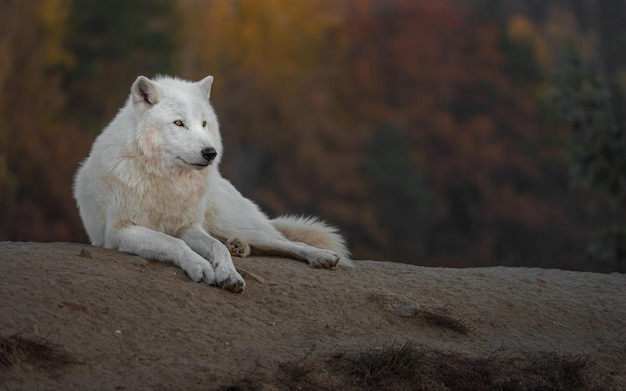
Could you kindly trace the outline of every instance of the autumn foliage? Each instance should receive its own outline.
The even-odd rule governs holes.
[[[0,240],[86,241],[71,195],[71,178],[94,138],[124,100],[137,74],[171,73],[196,80],[208,74],[216,76],[212,99],[219,117],[226,148],[222,170],[244,194],[258,202],[269,214],[294,213],[318,215],[343,229],[357,258],[385,259],[432,265],[523,265],[579,268],[589,215],[593,208],[568,185],[568,128],[552,120],[546,100],[555,48],[563,41],[564,32],[553,27],[570,14],[547,3],[541,19],[502,8],[495,14],[484,11],[491,2],[388,0],[303,1],[285,0],[190,0],[170,1],[12,0],[2,2],[0,46],[0,204],[5,212],[0,219]],[[567,30],[591,54],[593,46],[570,20]]]

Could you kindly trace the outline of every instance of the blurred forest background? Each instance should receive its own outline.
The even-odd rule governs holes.
[[[600,271],[626,271],[625,187],[626,149],[623,93],[626,80],[626,2],[619,0],[467,0],[178,0],[0,0],[0,240],[88,242],[71,195],[72,176],[95,138],[125,100],[137,75],[173,74],[190,80],[215,75],[212,101],[220,120],[226,150],[221,172],[272,216],[285,213],[315,214],[339,227],[347,236],[355,258],[389,260],[432,266],[531,266]]]

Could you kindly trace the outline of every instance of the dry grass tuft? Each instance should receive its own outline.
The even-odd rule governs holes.
[[[469,357],[460,354],[421,349],[410,343],[399,346],[390,346],[378,351],[372,350],[348,357],[351,376],[361,389],[370,390],[506,390],[588,390],[587,370],[593,365],[587,356],[573,356],[554,353],[537,354],[519,357],[510,357],[501,352],[496,352],[486,357]]]
[[[466,390],[486,391],[491,390],[524,391],[537,390],[567,391],[586,390],[606,390],[617,389],[609,378],[602,374],[597,367],[587,356],[552,353],[530,354],[515,356],[499,351],[483,357],[473,357],[457,353],[421,348],[410,342],[400,345],[392,345],[379,349],[371,349],[357,354],[341,353],[330,356],[311,357],[310,351],[303,359],[281,365],[275,374],[253,381],[248,376],[228,387],[222,387],[220,391],[257,391],[271,385],[271,389],[280,390],[322,391],[329,390],[375,390],[380,391],[427,390],[431,391]]]
[[[40,338],[27,338],[16,335],[7,337],[0,336],[0,369],[5,368],[9,368],[21,364],[27,364],[35,366],[42,369],[58,369],[78,362],[60,348],[62,347]]]

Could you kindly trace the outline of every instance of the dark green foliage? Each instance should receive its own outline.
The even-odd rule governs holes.
[[[617,87],[608,85],[599,77],[588,71],[581,57],[574,48],[570,48],[567,52],[555,81],[556,92],[555,97],[561,114],[570,124],[572,137],[570,146],[572,166],[572,176],[575,181],[591,188],[604,191],[621,204],[626,203],[626,137],[623,119],[615,105],[621,93]]]
[[[66,45],[75,57],[75,66],[65,70],[65,83],[73,116],[80,115],[79,124],[93,130],[99,130],[128,94],[130,85],[139,74],[151,77],[158,73],[168,74],[173,73],[180,28],[176,2],[165,0],[139,0],[135,1],[115,0],[106,1],[90,0],[72,0],[72,7],[70,31]]]
[[[426,237],[435,216],[434,209],[434,198],[426,180],[418,171],[413,160],[413,152],[411,144],[405,133],[395,126],[387,126],[374,133],[368,141],[363,167],[364,174],[373,185],[374,189],[372,196],[379,198],[381,207],[379,212],[381,221],[391,234],[393,238],[394,248],[387,251],[388,256],[409,259],[424,256]]]
[[[514,82],[520,85],[531,86],[544,80],[544,76],[535,59],[531,42],[515,40],[503,33],[501,41],[501,47],[506,59],[506,72],[512,80]]]
[[[626,226],[623,224],[618,224],[613,227],[603,229],[593,237],[588,247],[588,256],[589,260],[594,266],[594,270],[601,272],[615,272],[626,273]]]
[[[566,52],[555,81],[555,100],[562,116],[569,124],[571,131],[570,153],[572,178],[575,183],[583,186],[594,192],[598,192],[609,197],[618,208],[626,206],[626,118],[622,113],[623,101],[623,92],[617,85],[604,82],[601,77],[588,70],[580,55],[572,45]],[[619,221],[614,227],[596,234],[588,248],[587,258],[595,265],[593,270],[606,271],[626,271],[626,226]]]
[[[424,178],[416,171],[412,158],[411,143],[403,132],[395,126],[387,126],[372,135],[368,143],[366,157],[363,166],[365,174],[381,191],[390,196],[401,197],[412,200],[418,200],[425,197],[426,190]]]

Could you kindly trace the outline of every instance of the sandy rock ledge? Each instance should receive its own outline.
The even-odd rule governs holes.
[[[294,260],[275,258],[233,259],[247,282],[245,293],[235,294],[189,280],[184,273],[173,265],[143,260],[139,257],[81,244],[0,242],[0,389],[26,389],[188,389],[338,389],[357,389],[371,387],[367,376],[353,372],[358,365],[353,359],[364,352],[388,352],[391,347],[437,352],[436,361],[455,356],[473,359],[484,357],[534,357],[538,354],[585,359],[582,389],[626,389],[626,275],[499,267],[467,269],[428,268],[390,262],[358,261],[355,269],[319,270]],[[383,380],[377,386],[402,389]]]

